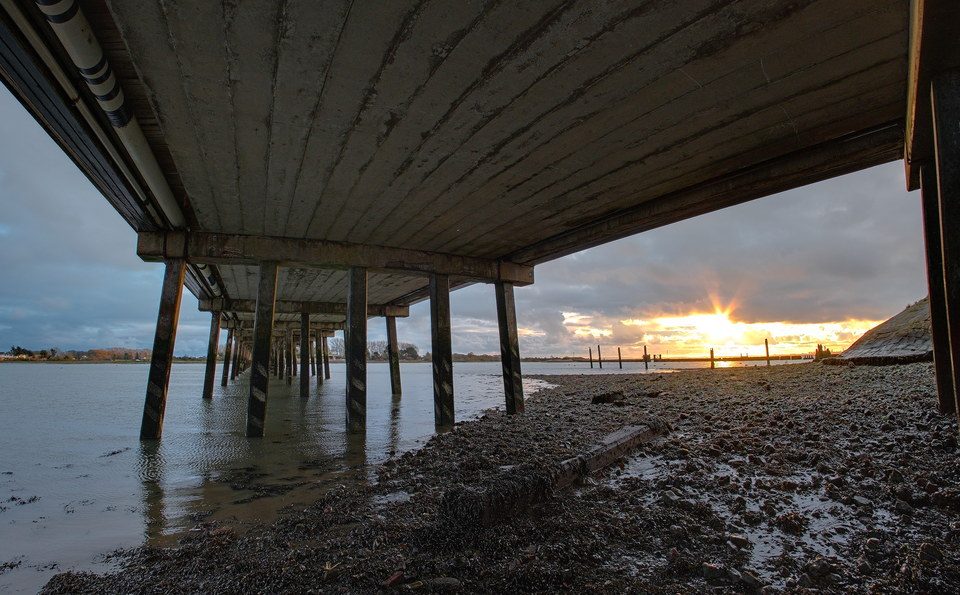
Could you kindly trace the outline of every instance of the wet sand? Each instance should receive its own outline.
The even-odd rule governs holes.
[[[307,507],[287,510],[272,524],[249,531],[211,521],[197,526],[171,548],[143,548],[129,553],[120,572],[101,576],[81,573],[57,575],[46,587],[50,592],[291,591],[373,591],[380,589],[431,591],[619,591],[782,590],[960,592],[960,467],[957,463],[957,425],[953,417],[937,415],[931,364],[921,363],[890,367],[801,365],[688,371],[672,374],[543,377],[556,386],[528,399],[526,415],[510,417],[495,411],[430,440],[425,446],[370,469],[356,469],[360,481],[343,481]],[[449,520],[439,503],[455,487],[484,489],[505,478],[529,475],[583,451],[612,431],[654,420],[667,421],[672,432],[640,449],[617,466],[488,526],[466,526]],[[600,393],[607,403],[590,403]]]

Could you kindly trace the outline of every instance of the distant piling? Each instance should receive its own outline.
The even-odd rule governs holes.
[[[601,347],[598,343],[597,350],[597,360],[599,368],[602,369],[603,367],[602,362]]]
[[[592,351],[592,347],[590,347],[589,349],[588,347],[589,355],[590,367],[592,370],[594,366],[593,361]]]
[[[644,345],[644,357],[643,355],[645,371],[649,369],[649,358],[646,345]]]
[[[714,350],[712,347],[710,350],[710,364],[711,370],[715,368]]]
[[[620,347],[617,347],[619,369],[623,368],[622,364],[622,360],[621,349]]]
[[[766,364],[768,366],[772,365],[771,364],[770,359],[769,346],[768,339],[765,339]]]

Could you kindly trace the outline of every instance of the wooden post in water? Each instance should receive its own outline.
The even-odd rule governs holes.
[[[367,377],[366,369],[367,347],[367,269],[360,267],[351,267],[348,272],[347,315],[345,330],[346,392],[346,419],[348,431],[364,431],[366,421]]]
[[[309,398],[310,386],[310,322],[308,313],[301,313],[300,352],[300,398]]]
[[[400,358],[396,324],[396,318],[393,316],[385,316],[386,325],[387,345],[392,395],[395,396],[400,396],[402,392],[400,369]]]
[[[941,411],[960,413],[957,392],[960,388],[960,232],[960,140],[960,71],[954,70],[938,74],[931,83],[931,98],[940,222],[940,235],[944,288],[944,308],[952,368],[952,383],[953,395],[940,396],[939,404]]]
[[[167,397],[170,371],[172,366],[186,264],[184,259],[167,259],[165,263],[165,269],[150,367],[140,434],[140,439],[158,439],[161,435]]]
[[[523,388],[514,292],[514,285],[498,280],[495,284],[495,293],[498,318],[502,371],[504,383],[506,410],[508,414],[522,413],[524,409],[524,399]]]
[[[324,373],[324,379],[330,379],[331,377],[329,355],[329,350],[328,339],[326,335],[323,335],[322,340],[322,350]]]
[[[715,368],[714,354],[714,350],[712,347],[710,350],[710,365],[711,369]]]
[[[643,355],[645,371],[649,369],[649,359],[646,345],[644,345],[644,357]]]
[[[310,368],[310,372],[311,376],[315,376],[317,372],[316,343],[315,337],[313,331],[311,331],[309,337],[308,349],[309,349]]]
[[[590,364],[590,368],[593,369],[594,367],[592,351],[592,347],[588,347],[589,358]]]
[[[766,365],[769,366],[771,365],[770,358],[769,348],[769,344],[768,339],[765,338],[765,345],[766,361]]]
[[[617,349],[619,369],[623,369],[622,362],[621,349],[618,345]]]
[[[603,367],[602,362],[601,347],[598,343],[597,348],[597,360],[599,368],[602,369]]]
[[[212,398],[216,369],[216,363],[219,345],[221,315],[221,311],[215,311],[211,313],[211,325],[209,338],[203,390],[201,398],[208,399]]]
[[[432,354],[435,425],[441,427],[453,426],[454,422],[454,398],[449,289],[449,275],[433,274],[430,277],[430,295]]]
[[[234,331],[231,327],[228,332],[224,353],[223,366],[221,377],[221,386],[226,387],[228,382],[230,370],[232,345],[234,335]]]
[[[253,346],[246,430],[247,437],[262,437],[264,434],[266,407],[270,379],[268,369],[273,333],[274,316],[278,271],[278,262],[269,261],[260,263],[258,289],[253,336]]]

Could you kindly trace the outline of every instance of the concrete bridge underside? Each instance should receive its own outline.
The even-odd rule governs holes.
[[[148,401],[163,402],[178,313],[173,302],[183,284],[212,311],[211,343],[225,321],[251,334],[237,348],[251,361],[251,434],[260,429],[267,388],[259,368],[276,354],[273,325],[299,324],[309,338],[311,322],[345,326],[349,409],[362,427],[365,409],[364,343],[368,316],[386,316],[396,344],[395,317],[385,309],[431,299],[437,422],[453,422],[448,290],[469,283],[492,283],[497,297],[508,411],[523,410],[513,287],[533,283],[533,266],[589,247],[721,208],[907,156],[908,186],[918,187],[924,170],[936,181],[937,152],[930,89],[958,63],[949,34],[959,22],[952,2],[915,0],[638,0],[525,2],[412,0],[386,2],[267,0],[240,3],[122,0],[0,0],[0,72],[6,84],[140,235],[140,256],[168,263]],[[957,300],[950,233],[928,239],[931,267],[947,271],[930,282],[944,301]],[[960,363],[959,324],[943,315],[942,332],[956,335],[937,361]],[[953,215],[941,196],[949,184],[936,182],[934,225]],[[942,101],[941,121],[954,116],[949,92]],[[162,407],[145,437],[159,437]],[[307,304],[300,313],[277,304]]]

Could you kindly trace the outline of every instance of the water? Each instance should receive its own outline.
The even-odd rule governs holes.
[[[265,439],[249,439],[244,436],[247,387],[244,377],[222,389],[217,382],[213,400],[200,399],[204,365],[174,364],[162,441],[141,444],[138,437],[148,365],[144,364],[0,364],[0,566],[0,591],[35,591],[54,573],[69,569],[109,570],[109,552],[145,543],[167,544],[200,521],[210,518],[240,524],[270,520],[283,505],[308,503],[334,481],[351,481],[369,463],[376,463],[425,441],[434,433],[431,366],[425,363],[402,364],[403,398],[391,398],[387,365],[373,362],[368,367],[368,427],[364,438],[344,434],[343,364],[332,364],[332,378],[319,388],[313,378],[310,399],[299,398],[297,377],[291,386],[274,378],[270,391]],[[456,419],[472,419],[491,407],[502,407],[503,389],[499,363],[456,363],[455,368]],[[591,370],[586,363],[523,363],[526,374],[620,373],[616,363]],[[704,366],[705,363],[653,364],[649,372]],[[623,372],[644,372],[642,363],[625,363]],[[524,389],[529,394],[544,383],[527,378]]]

